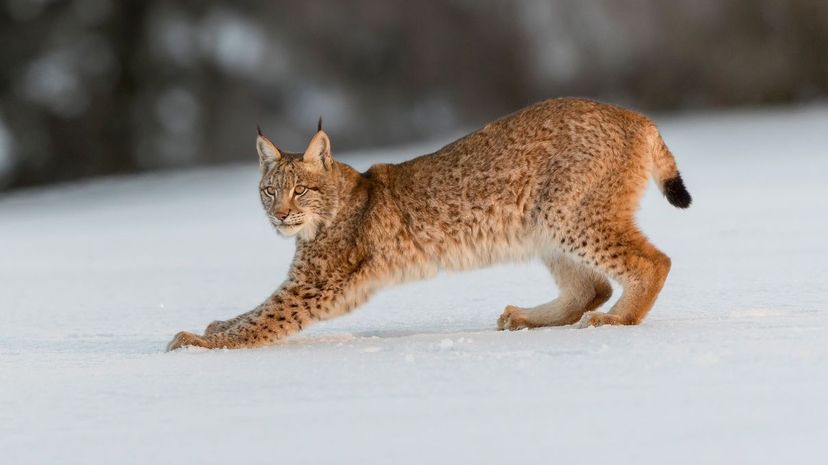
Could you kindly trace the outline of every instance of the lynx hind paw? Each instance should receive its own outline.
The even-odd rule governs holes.
[[[580,320],[576,325],[579,328],[595,327],[605,325],[618,325],[623,323],[618,316],[599,311],[590,311],[585,313],[584,313]]]
[[[508,305],[498,319],[497,324],[498,330],[518,330],[528,328],[532,327],[531,326],[523,314],[521,309],[512,305]]]
[[[216,333],[223,332],[231,326],[230,322],[217,320],[218,321],[214,321],[208,325],[204,333],[205,337]]]
[[[178,333],[177,333],[167,346],[166,350],[169,352],[187,346],[193,346],[209,348],[209,345],[205,339],[192,333],[183,331]]]

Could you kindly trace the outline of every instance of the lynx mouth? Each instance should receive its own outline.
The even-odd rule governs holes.
[[[277,223],[279,224],[274,223],[274,226],[279,234],[286,236],[291,236],[297,233],[301,228],[304,223],[300,222],[298,223]]]
[[[283,221],[276,218],[274,216],[268,215],[268,219],[269,219],[271,224],[276,228],[299,226],[303,224],[303,221],[294,222],[290,221]]]
[[[302,222],[288,222],[270,221],[273,226],[278,228],[283,227],[289,227],[298,226],[304,223]]]

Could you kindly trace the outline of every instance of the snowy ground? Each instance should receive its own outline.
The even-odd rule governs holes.
[[[271,292],[283,277],[294,245],[271,232],[258,206],[255,165],[104,181],[23,192],[0,199],[0,462],[15,465],[55,463],[66,464],[535,463],[694,464],[715,463],[824,463],[828,424],[828,217],[828,106],[692,117],[662,121],[663,134],[676,156],[695,202],[689,211],[674,210],[651,189],[642,206],[639,222],[655,243],[673,258],[673,270],[651,316],[640,327],[562,328],[515,332],[495,332],[495,321],[505,304],[531,305],[552,299],[557,291],[539,264],[516,265],[453,275],[385,291],[350,316],[320,325],[281,345],[258,350],[162,352],[177,330],[201,330],[208,322],[248,310]],[[365,169],[369,154],[348,154],[341,158]],[[385,155],[398,160],[434,147]]]

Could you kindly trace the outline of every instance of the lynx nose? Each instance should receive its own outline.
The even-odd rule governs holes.
[[[277,212],[276,211],[275,216],[278,220],[283,221],[289,216],[289,211],[287,212]]]

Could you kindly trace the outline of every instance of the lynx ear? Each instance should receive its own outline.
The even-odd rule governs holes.
[[[304,154],[303,162],[316,165],[326,169],[330,168],[332,158],[331,154],[330,141],[325,131],[319,130],[314,136],[310,142]]]
[[[268,165],[281,159],[282,155],[273,143],[266,137],[262,134],[261,130],[257,126],[258,136],[257,134],[256,146],[260,161],[260,168],[263,172]]]

